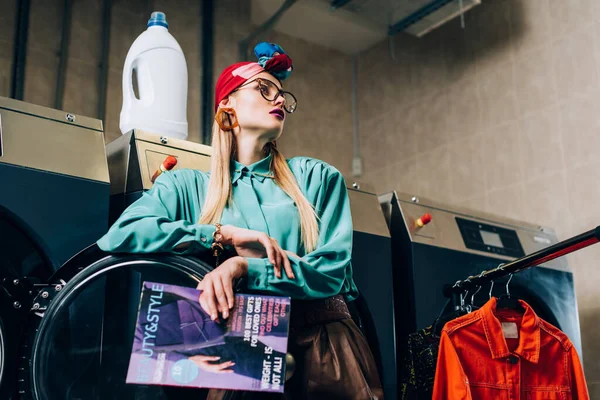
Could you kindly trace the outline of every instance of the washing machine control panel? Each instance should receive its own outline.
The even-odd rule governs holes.
[[[518,258],[526,256],[516,231],[514,230],[457,217],[455,218],[466,247],[470,249],[497,254]]]

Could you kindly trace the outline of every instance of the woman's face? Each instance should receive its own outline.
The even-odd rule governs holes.
[[[279,81],[270,74],[265,71],[253,77],[247,82],[230,95],[230,107],[235,110],[242,132],[255,132],[269,141],[277,139],[281,134],[283,129],[285,118],[288,116],[284,109],[285,101],[284,97],[277,94],[281,87]],[[272,98],[276,96],[271,102],[264,97]]]

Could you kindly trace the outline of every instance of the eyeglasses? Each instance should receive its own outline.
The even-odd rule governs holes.
[[[278,88],[275,83],[263,78],[257,78],[247,82],[240,86],[236,91],[245,86],[257,81],[258,87],[263,98],[268,101],[275,101],[279,96],[283,96],[285,101],[284,108],[286,112],[291,113],[295,112],[297,107],[297,101],[294,95],[291,93]]]

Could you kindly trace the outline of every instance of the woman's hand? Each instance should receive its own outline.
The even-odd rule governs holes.
[[[228,318],[230,309],[234,306],[233,280],[246,275],[248,268],[248,262],[244,257],[236,256],[225,261],[219,266],[205,276],[199,284],[197,288],[203,291],[198,299],[202,307],[210,316],[212,320],[217,320],[219,311],[224,319]]]
[[[223,236],[223,244],[233,246],[238,256],[253,258],[262,258],[267,257],[273,266],[276,278],[281,278],[281,274],[282,266],[285,270],[286,274],[289,279],[294,279],[293,271],[285,250],[283,250],[277,241],[266,234],[266,233],[237,227],[230,225],[221,226],[221,233]]]
[[[231,369],[228,369],[236,363],[229,361],[217,364],[211,363],[219,360],[221,358],[218,356],[196,355],[188,358],[192,361],[200,368],[208,372],[219,373],[232,373],[235,372]]]

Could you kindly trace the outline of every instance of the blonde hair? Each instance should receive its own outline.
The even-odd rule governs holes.
[[[211,172],[206,199],[202,211],[199,223],[204,224],[218,223],[224,210],[231,200],[232,190],[230,165],[231,159],[236,155],[235,138],[232,131],[224,131],[215,119],[212,132],[212,145],[213,153],[211,159]],[[311,252],[316,248],[319,234],[319,230],[317,221],[318,217],[313,207],[303,194],[285,158],[277,149],[273,143],[269,143],[264,147],[265,154],[272,154],[271,167],[274,181],[296,204],[300,217],[302,242],[306,252]],[[227,113],[223,112],[218,114],[222,119],[222,125],[227,124],[231,125],[231,121]]]

